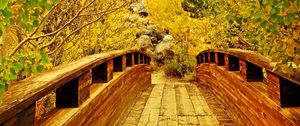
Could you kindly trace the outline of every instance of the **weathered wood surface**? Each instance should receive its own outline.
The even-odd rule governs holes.
[[[209,52],[221,53],[225,54],[225,58],[227,54],[228,55],[229,55],[237,57],[242,60],[247,61],[258,66],[262,68],[264,68],[268,71],[272,71],[273,69],[274,68],[270,65],[271,61],[260,54],[256,52],[246,50],[236,49],[230,49],[226,50],[220,49],[211,49],[203,51],[196,56],[197,60],[200,55],[202,59],[209,60],[208,58],[204,57],[203,58],[204,54],[207,54],[207,56]],[[300,85],[300,77],[290,77],[283,73],[279,71],[274,71],[273,73],[286,79],[296,84]],[[227,60],[227,58],[224,59]],[[206,61],[205,63],[207,63]],[[226,65],[225,66],[226,68]]]
[[[214,114],[203,95],[206,93],[200,92],[195,84],[187,82],[180,82],[174,79],[169,79],[164,76],[163,72],[156,72],[152,74],[152,83],[153,89],[148,91],[144,97],[148,97],[148,100],[144,98],[138,99],[133,107],[129,111],[127,115],[122,120],[118,125],[125,126],[188,126],[186,125],[195,126],[206,126],[229,125],[235,125],[234,121],[227,116],[226,112],[224,107],[218,106],[224,111],[220,112],[220,108],[215,110],[219,110],[218,117]],[[223,121],[219,124],[219,119]],[[213,100],[208,100],[211,102]]]
[[[226,107],[237,121],[240,125],[284,125],[288,126],[295,125],[300,125],[300,112],[298,107],[288,108],[282,108],[270,98],[268,96],[268,85],[263,82],[248,82],[243,79],[239,72],[231,72],[227,71],[224,67],[218,66],[215,64],[209,64],[205,63],[203,64],[199,64],[196,69],[196,74],[197,80],[199,84],[207,84]]]
[[[23,110],[34,104],[37,100],[48,94],[68,82],[78,77],[87,72],[91,69],[95,67],[116,57],[124,55],[130,53],[144,53],[136,50],[127,50],[125,51],[116,51],[88,56],[74,62],[57,67],[49,71],[44,72],[33,76],[25,80],[21,81],[15,83],[10,85],[8,91],[3,94],[3,103],[0,109],[0,124],[15,116]]]
[[[103,125],[107,126],[114,125],[119,118],[126,110],[137,96],[141,90],[145,88],[151,84],[151,70],[150,66],[146,65],[137,65],[127,68],[125,72],[119,73],[115,73],[114,77],[111,81],[107,83],[97,84],[93,84],[90,89],[91,95],[89,99],[85,102],[78,108],[67,109],[61,109],[49,117],[42,125],[53,126],[57,126],[64,125],[68,126],[83,125]]]

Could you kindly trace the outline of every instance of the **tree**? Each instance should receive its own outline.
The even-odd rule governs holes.
[[[2,42],[6,48],[1,56],[0,71],[0,94],[7,89],[9,83],[13,81],[23,79],[30,76],[35,73],[43,71],[51,67],[66,63],[87,55],[109,50],[125,48],[130,48],[134,45],[128,42],[134,39],[135,27],[126,24],[126,16],[129,13],[128,6],[131,2],[130,0],[110,1],[112,0],[82,0],[78,1],[62,0],[2,0],[0,3],[0,20],[0,30]]]

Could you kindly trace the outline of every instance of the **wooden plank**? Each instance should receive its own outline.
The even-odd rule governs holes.
[[[138,125],[139,126],[154,126],[158,125],[159,117],[161,102],[164,86],[165,85],[155,85],[147,102],[140,119]]]
[[[209,116],[197,116],[198,120],[199,120],[200,126],[219,126],[219,124],[215,116],[213,115]]]
[[[175,88],[174,84],[165,84],[163,93],[161,106],[160,111],[160,116],[169,115],[177,115],[176,104]]]
[[[174,84],[170,83],[166,83],[164,87],[164,90],[163,94],[162,99],[159,117],[159,124],[157,125],[176,126],[178,125],[177,115],[176,104],[175,88]]]
[[[205,100],[204,97],[201,96],[200,92],[196,86],[192,84],[186,86],[188,90],[191,100],[197,116],[202,116],[213,115],[213,114]],[[216,119],[215,121],[217,121]]]
[[[188,93],[185,87],[185,84],[175,84],[176,97],[177,111],[177,115],[181,116],[196,115],[195,111],[190,98]]]
[[[147,89],[142,91],[141,95],[137,100],[134,105],[131,109],[129,113],[125,118],[123,122],[119,122],[121,123],[120,125],[128,126],[133,125],[131,126],[136,126],[138,123],[145,106],[150,95],[153,87],[152,85],[147,88]]]
[[[197,118],[197,116],[190,116],[186,115],[188,116],[178,116],[178,126],[199,126],[200,124]]]

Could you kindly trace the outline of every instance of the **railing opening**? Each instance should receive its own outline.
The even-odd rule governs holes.
[[[228,70],[231,71],[238,71],[239,69],[239,58],[229,55],[228,56]]]
[[[92,69],[92,82],[95,83],[107,83],[108,81],[108,76],[107,78],[108,74],[108,62],[104,62],[106,63],[103,63],[96,67]]]
[[[56,107],[59,108],[72,108],[77,107],[79,106],[78,101],[78,78],[76,78],[67,83],[57,89],[56,90]]]
[[[246,82],[258,82],[263,81],[263,69],[260,67],[249,62],[242,60],[238,61],[240,62],[240,72],[242,77],[246,80],[248,81]]]
[[[144,62],[144,55],[142,54],[140,54],[140,62],[138,63],[143,64]]]
[[[220,66],[221,66],[225,65],[225,62],[224,53],[217,53],[216,58],[217,56],[216,62],[217,60],[217,65]]]
[[[206,63],[208,63],[209,62],[208,53],[206,53],[204,54],[205,62]]]
[[[282,107],[293,107],[300,106],[300,86],[296,84],[294,84],[294,83],[283,78],[280,78],[280,84],[281,104]]]
[[[122,72],[123,71],[122,60],[122,58],[124,57],[120,56],[113,59],[113,66],[114,72]]]
[[[216,63],[215,58],[215,53],[214,52],[210,52],[210,63]]]
[[[139,56],[141,56],[137,53],[134,53],[134,62],[135,64],[139,64]]]
[[[126,66],[128,67],[132,66],[132,54],[126,54]]]

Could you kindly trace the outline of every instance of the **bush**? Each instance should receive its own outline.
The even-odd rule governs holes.
[[[194,71],[195,67],[195,63],[192,61],[186,61],[180,62],[171,61],[167,62],[164,66],[164,72],[166,76],[175,77],[183,78],[187,75]]]

